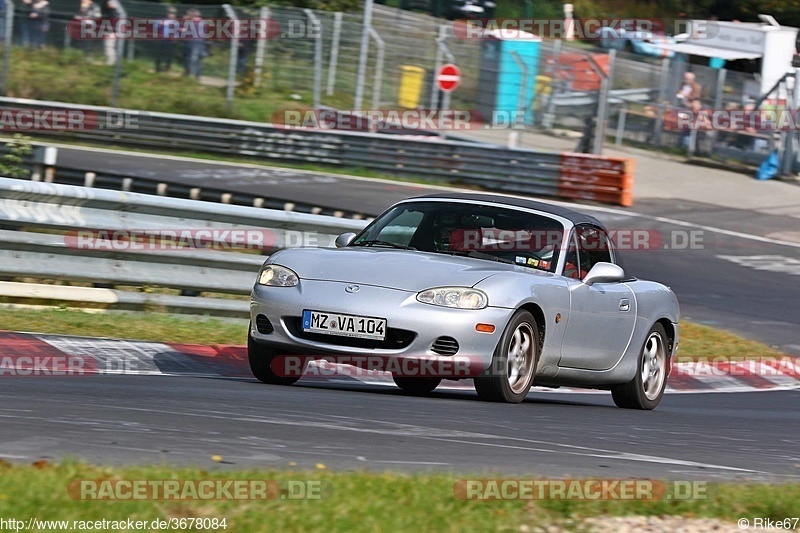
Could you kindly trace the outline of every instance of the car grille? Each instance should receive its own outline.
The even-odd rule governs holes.
[[[260,334],[269,334],[273,332],[274,328],[272,324],[268,318],[264,314],[260,314],[256,316],[256,328]]]
[[[438,338],[432,343],[431,350],[440,355],[455,355],[459,349],[459,343],[452,337],[443,336]]]
[[[401,349],[409,345],[416,338],[416,333],[411,331],[395,328],[387,328],[385,339],[383,341],[322,334],[305,332],[302,329],[302,317],[290,317],[285,320],[287,328],[292,335],[302,339],[317,342],[333,345],[358,348],[379,349]]]

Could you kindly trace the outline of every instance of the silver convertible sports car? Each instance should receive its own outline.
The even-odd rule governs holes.
[[[560,206],[501,195],[455,193],[430,195],[401,201],[373,220],[362,232],[339,235],[335,248],[288,248],[271,255],[261,269],[251,295],[251,322],[248,347],[251,372],[264,383],[288,385],[298,380],[310,359],[321,359],[391,372],[398,387],[413,393],[430,393],[444,379],[473,379],[478,396],[489,401],[522,402],[532,385],[551,387],[566,386],[610,390],[618,407],[652,409],[661,401],[678,343],[679,305],[671,289],[660,284],[634,278],[626,272],[604,226],[593,217]]]

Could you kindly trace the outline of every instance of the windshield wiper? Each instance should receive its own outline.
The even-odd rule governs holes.
[[[445,251],[437,251],[437,253],[441,253],[469,257],[473,258],[491,260],[497,262],[501,262],[511,264],[516,264],[514,261],[487,253],[474,250],[449,250]]]
[[[382,240],[366,240],[353,244],[353,246],[385,246],[398,249],[409,250],[418,250],[415,248],[410,246],[404,245],[399,244],[388,241]]]

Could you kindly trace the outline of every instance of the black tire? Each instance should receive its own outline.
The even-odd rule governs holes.
[[[434,377],[405,377],[393,375],[393,380],[398,387],[407,392],[414,394],[426,394],[432,392],[441,383],[442,379]]]
[[[520,403],[528,393],[532,385],[539,356],[539,335],[538,326],[532,314],[524,310],[519,310],[511,318],[495,350],[491,366],[480,376],[474,379],[475,388],[480,398],[487,401],[513,403]],[[509,364],[509,355],[512,351],[518,353],[512,365]]]
[[[663,396],[667,380],[666,374],[669,355],[668,351],[669,341],[664,328],[661,324],[655,324],[649,332],[639,354],[636,375],[630,382],[612,387],[612,397],[616,405],[621,408],[647,410],[652,410],[658,405]],[[642,376],[645,371],[648,375],[647,380]]]
[[[275,373],[271,365],[277,354],[276,349],[260,344],[248,334],[248,358],[251,371],[256,378],[263,383],[275,385],[291,385],[300,379],[300,376],[295,377],[281,376]]]

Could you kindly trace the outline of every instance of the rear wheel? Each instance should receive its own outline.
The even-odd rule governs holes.
[[[636,375],[631,381],[625,384],[616,386],[611,389],[613,400],[618,407],[633,409],[650,410],[656,407],[661,400],[666,386],[666,375],[668,355],[668,339],[664,327],[660,324],[656,324],[649,332],[640,353]]]
[[[539,336],[537,324],[532,314],[521,309],[513,316],[495,350],[491,366],[480,376],[474,379],[476,391],[481,398],[488,401],[518,403],[523,400],[531,388],[539,353]]]
[[[276,349],[260,344],[248,334],[248,358],[251,371],[256,378],[263,383],[279,385],[291,385],[300,379],[300,376],[294,377],[283,376],[276,374],[271,365],[277,355]]]
[[[432,392],[441,383],[442,379],[434,377],[405,377],[393,375],[393,380],[398,387],[407,392],[415,394],[424,394]]]

